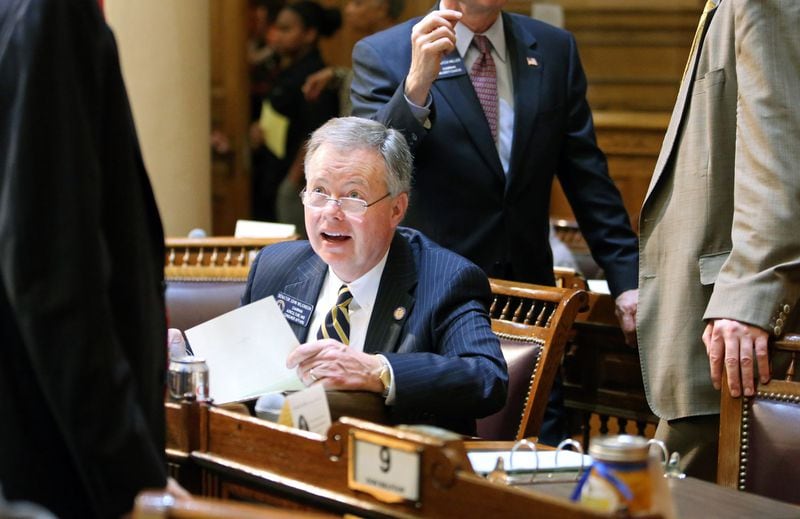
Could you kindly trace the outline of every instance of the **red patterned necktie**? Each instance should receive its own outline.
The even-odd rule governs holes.
[[[488,123],[494,140],[497,141],[498,109],[497,78],[495,64],[491,54],[491,44],[486,36],[475,34],[471,43],[480,51],[480,56],[473,64],[470,71],[470,77]]]
[[[321,326],[317,334],[317,339],[330,338],[337,340],[346,345],[349,345],[350,324],[349,305],[352,301],[353,297],[346,284],[341,286],[336,303],[331,309],[326,316],[325,321]]]

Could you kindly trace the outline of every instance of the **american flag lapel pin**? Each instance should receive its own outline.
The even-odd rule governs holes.
[[[533,67],[537,67],[540,65],[539,64],[538,60],[534,57],[527,57],[527,65]]]

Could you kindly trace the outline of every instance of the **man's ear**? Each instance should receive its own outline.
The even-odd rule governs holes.
[[[398,226],[405,216],[409,202],[409,196],[407,192],[403,192],[392,200],[392,208],[391,217],[392,223],[395,227]]]

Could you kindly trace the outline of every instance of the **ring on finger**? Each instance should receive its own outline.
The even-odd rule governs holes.
[[[309,375],[313,382],[314,380],[314,382],[318,381],[318,377],[314,375],[313,368],[309,370]]]

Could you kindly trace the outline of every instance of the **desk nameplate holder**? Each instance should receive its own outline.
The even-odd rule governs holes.
[[[419,506],[422,459],[423,449],[419,445],[412,442],[364,430],[350,429],[348,437],[348,450],[350,454],[348,468],[348,485],[351,489],[366,492],[382,502],[395,503],[410,501]]]

